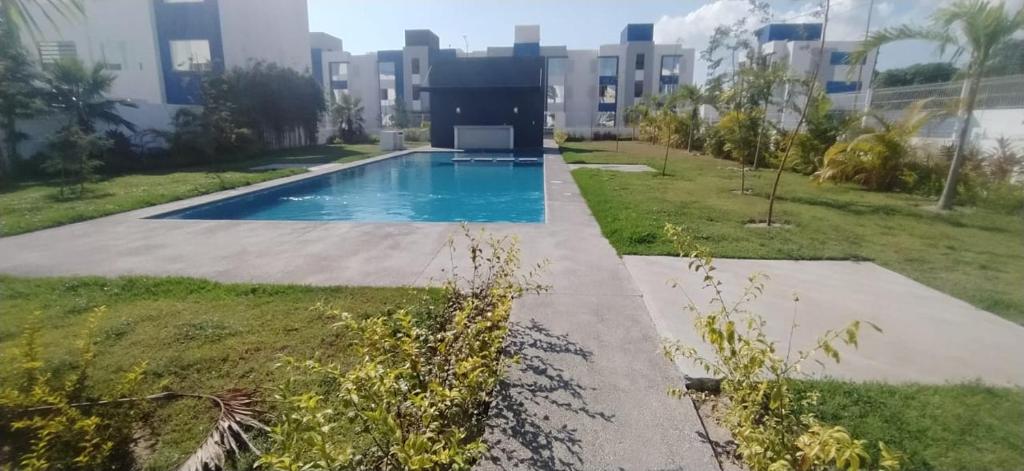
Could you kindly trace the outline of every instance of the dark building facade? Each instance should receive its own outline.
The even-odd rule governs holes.
[[[436,61],[431,69],[428,80],[431,127],[431,144],[436,147],[450,148],[455,146],[455,126],[512,126],[514,149],[533,149],[543,147],[543,131],[545,104],[544,71],[545,58],[538,56],[515,56],[509,57],[449,58]]]

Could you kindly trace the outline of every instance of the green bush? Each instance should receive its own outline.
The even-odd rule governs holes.
[[[509,359],[501,354],[513,300],[528,291],[541,289],[530,280],[516,275],[520,260],[515,244],[507,239],[489,239],[486,244],[471,236],[468,247],[472,270],[466,279],[454,275],[443,285],[443,306],[419,316],[408,310],[361,320],[320,307],[340,320],[334,327],[355,336],[360,363],[348,371],[340,366],[347,358],[286,359],[282,364],[288,376],[276,394],[283,407],[274,416],[269,447],[258,464],[274,470],[330,469],[469,469],[486,449],[481,440],[488,403]],[[335,429],[354,429],[364,440],[352,442]]]
[[[78,341],[78,356],[67,376],[56,378],[46,371],[37,340],[42,327],[37,321],[27,325],[22,338],[22,345],[8,364],[16,370],[17,383],[6,385],[0,390],[0,467],[11,466],[15,469],[32,470],[66,469],[73,470],[106,469],[131,469],[134,460],[132,448],[136,440],[135,427],[147,410],[135,403],[112,407],[78,407],[73,404],[100,400],[90,393],[89,374],[95,354],[94,343],[97,320],[103,312],[102,308],[92,312],[82,339]],[[145,365],[141,364],[125,375],[116,389],[117,397],[127,396],[135,392]]]
[[[693,346],[674,342],[665,344],[665,353],[670,359],[687,358],[720,381],[721,403],[724,409],[719,418],[737,444],[736,453],[751,471],[818,470],[834,469],[854,471],[868,468],[870,457],[865,441],[854,439],[842,426],[825,424],[809,413],[794,413],[800,409],[807,410],[816,399],[815,395],[797,396],[795,383],[801,364],[819,353],[837,362],[841,356],[834,346],[836,342],[857,346],[860,322],[854,322],[842,329],[826,331],[810,349],[794,352],[794,358],[780,355],[773,340],[764,332],[765,320],[746,308],[765,290],[761,278],[755,275],[737,300],[725,300],[721,283],[714,274],[715,270],[709,250],[680,228],[666,225],[666,235],[673,241],[680,256],[690,259],[689,267],[704,279],[704,288],[714,293],[709,308],[699,307],[691,302],[687,309],[695,315],[694,326],[712,352],[713,356],[702,356]],[[903,457],[879,442],[879,469],[894,470],[899,468]],[[707,397],[698,392],[686,392],[702,398]],[[680,390],[673,390],[674,395],[685,394]]]
[[[404,136],[405,141],[423,142],[430,142],[430,128],[420,128],[409,128],[403,130]]]
[[[569,141],[569,135],[563,130],[559,129],[554,132],[553,138],[557,145],[562,145]]]

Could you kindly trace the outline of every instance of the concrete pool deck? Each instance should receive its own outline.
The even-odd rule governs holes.
[[[551,262],[542,281],[551,286],[550,292],[521,299],[514,308],[509,346],[522,360],[510,370],[492,409],[486,437],[492,451],[477,467],[485,469],[662,469],[719,470],[710,446],[699,437],[705,432],[690,400],[669,398],[667,390],[681,385],[681,376],[659,352],[659,337],[625,265],[601,233],[561,157],[556,154],[545,157],[546,224],[470,224],[471,229],[485,228],[490,234],[518,236],[524,267],[545,260]],[[382,286],[426,286],[442,278],[451,264],[447,241],[461,232],[461,225],[446,223],[394,223],[178,220],[146,218],[178,209],[397,155],[390,154],[351,164],[326,166],[302,175],[55,228],[0,239],[0,273],[30,276],[85,275],[181,275],[224,281]]]

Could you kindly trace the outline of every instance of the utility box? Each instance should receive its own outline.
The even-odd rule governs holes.
[[[385,151],[391,151],[402,150],[405,148],[404,143],[404,131],[381,131],[380,136],[380,150]]]

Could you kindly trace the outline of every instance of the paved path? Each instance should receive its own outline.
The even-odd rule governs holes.
[[[797,327],[793,334],[793,350],[809,347],[824,330],[844,327],[854,320],[872,321],[885,331],[880,334],[864,325],[858,349],[841,348],[842,362],[837,365],[828,361],[824,370],[813,361],[805,364],[804,372],[819,376],[824,374],[856,380],[940,383],[979,379],[990,384],[1024,386],[1024,327],[987,312],[872,263],[832,261],[784,261],[719,259],[715,261],[717,275],[725,286],[727,299],[732,299],[746,284],[748,275],[761,272],[769,276],[764,295],[749,307],[766,318],[768,334],[780,342],[780,351],[786,350],[795,308]],[[661,336],[680,340],[701,350],[703,344],[692,326],[692,315],[683,311],[687,294],[700,307],[706,306],[712,294],[700,289],[701,277],[687,270],[687,260],[673,257],[626,256],[625,263],[638,284]],[[694,365],[684,362],[679,367],[686,374],[707,376]],[[678,289],[669,285],[670,280],[679,281]],[[799,296],[799,304],[793,304],[793,293]]]
[[[514,309],[510,348],[523,359],[510,373],[493,408],[486,437],[492,453],[478,466],[483,469],[655,469],[718,470],[710,447],[698,437],[704,431],[690,401],[670,399],[665,391],[681,384],[679,373],[659,353],[659,337],[626,267],[602,235],[560,156],[545,158],[547,224],[477,224],[492,233],[518,235],[524,263],[551,262],[544,281],[553,287],[549,293],[519,300]],[[460,230],[459,225],[438,223],[395,223],[169,220],[144,218],[179,208],[273,185],[268,183],[0,240],[0,272],[24,275],[180,275],[232,281],[389,286],[428,285],[444,276],[442,270],[452,265],[445,243]],[[333,165],[316,168],[313,175],[345,167]]]

